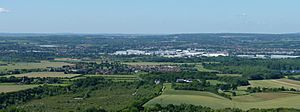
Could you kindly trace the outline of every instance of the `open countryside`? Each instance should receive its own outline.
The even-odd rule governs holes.
[[[298,81],[287,79],[278,79],[274,80],[257,80],[249,81],[250,83],[250,85],[245,87],[240,87],[245,89],[247,87],[259,87],[274,88],[279,88],[283,87],[286,88],[290,88],[288,89],[293,88],[299,90],[300,90],[300,81]]]
[[[41,69],[45,68],[44,69],[48,67],[61,67],[67,65],[71,65],[73,64],[62,62],[52,62],[46,61],[42,61],[39,63],[10,63],[3,65],[0,66],[0,71],[5,71],[19,69]]]
[[[189,91],[183,90],[175,90],[171,89],[170,84],[165,84],[165,89],[162,95],[151,100],[144,105],[145,106],[150,106],[157,103],[160,104],[164,105],[171,104],[181,104],[186,103],[184,104],[202,105],[213,108],[217,109],[224,108],[240,108],[246,110],[250,109],[251,108],[273,108],[277,107],[290,108],[300,108],[300,94],[288,93],[257,93],[248,95],[232,97],[234,98],[231,100],[222,97],[212,93],[206,92]]]
[[[12,83],[0,83],[0,93],[1,93],[16,92],[21,90],[25,90],[31,88],[33,88],[38,86],[40,85],[19,85]]]
[[[20,74],[12,75],[8,75],[4,77],[12,77],[10,76],[18,77],[22,77],[37,78],[45,78],[50,77],[65,78],[71,78],[81,75],[79,74],[66,74],[63,72],[33,72],[29,73]]]
[[[300,112],[300,0],[146,0],[0,0],[0,112]]]

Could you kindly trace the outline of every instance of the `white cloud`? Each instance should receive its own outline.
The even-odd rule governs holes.
[[[10,11],[4,8],[0,8],[0,13],[8,13]]]

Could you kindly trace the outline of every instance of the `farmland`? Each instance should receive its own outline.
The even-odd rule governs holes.
[[[5,71],[19,69],[40,69],[50,67],[61,67],[65,65],[71,65],[73,64],[62,62],[52,62],[46,61],[42,61],[39,63],[13,63],[9,64],[6,66],[0,66],[0,71]]]
[[[300,78],[300,75],[295,75],[291,77]]]
[[[162,95],[151,100],[144,105],[145,107],[150,106],[157,103],[160,104],[164,105],[171,104],[177,104],[177,105],[185,103],[186,104],[190,104],[206,106],[217,109],[226,108],[240,108],[246,110],[252,108],[276,108],[280,107],[291,108],[299,108],[300,106],[300,95],[298,94],[286,93],[256,93],[248,95],[238,96],[232,98],[234,99],[230,100],[222,97],[208,92],[191,91],[181,90],[172,90],[170,84],[165,84],[166,87]]]
[[[161,36],[157,35],[150,36],[128,35],[124,36],[120,35],[52,35],[47,36],[1,37],[0,46],[0,93],[0,110],[6,112],[19,111],[71,112],[89,112],[106,110],[107,111],[149,112],[152,106],[157,109],[150,112],[195,112],[199,111],[216,112],[239,112],[252,108],[270,109],[266,112],[270,112],[282,107],[291,109],[300,107],[300,58],[272,59],[272,55],[300,55],[299,45],[299,35],[275,35],[241,34],[194,34],[188,35],[184,34],[166,35]],[[240,57],[240,55],[253,55],[255,58],[247,57]],[[227,56],[212,56],[220,53]],[[294,43],[288,39],[298,39]],[[258,112],[265,112],[267,110],[258,110]],[[291,38],[284,38],[280,36],[285,36]],[[265,54],[265,58],[260,56]],[[21,110],[12,110],[16,108]]]
[[[133,65],[171,65],[182,64],[184,63],[180,63],[166,62],[125,62],[122,64]]]
[[[0,83],[0,93],[14,92],[27,89],[32,88],[39,86],[40,85],[19,85],[12,83]]]
[[[300,82],[298,81],[296,81],[288,79],[275,79],[273,80],[253,80],[249,81],[251,85],[249,86],[239,88],[241,89],[245,89],[247,87],[259,87],[274,88],[282,88],[280,87],[289,88],[300,89]]]
[[[125,62],[122,64],[133,65],[173,65],[188,64],[198,64],[196,63],[181,63],[167,62]]]
[[[203,72],[217,72],[219,71],[213,70],[212,70],[204,68],[205,67],[201,64],[197,64],[196,66],[195,64],[195,67],[198,71]]]
[[[226,76],[231,77],[241,77],[243,75],[239,74],[216,74],[217,76],[224,77],[228,77]]]
[[[227,83],[216,80],[207,80],[210,84],[214,85],[221,84],[225,84]]]
[[[102,77],[106,79],[109,79],[116,82],[123,81],[131,82],[136,81],[140,78],[136,75],[86,75],[83,77]]]
[[[66,78],[71,78],[81,75],[79,74],[65,74],[62,72],[33,72],[29,73],[21,74],[10,75],[4,76],[7,77],[12,77],[10,76],[18,77],[22,77],[37,78],[44,78],[51,77]]]

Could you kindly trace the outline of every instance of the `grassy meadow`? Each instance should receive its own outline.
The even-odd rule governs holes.
[[[145,106],[150,106],[156,104],[160,104],[165,105],[170,104],[174,104],[178,105],[183,103],[188,104],[200,105],[209,107],[217,109],[226,108],[240,108],[246,110],[250,109],[251,108],[277,108],[281,107],[288,108],[296,108],[300,109],[300,94],[292,93],[276,92],[278,93],[256,93],[247,95],[237,96],[233,97],[232,100],[222,97],[212,93],[206,92],[197,91],[181,90],[175,90],[171,89],[171,84],[165,84],[165,89],[163,93],[159,96],[151,100],[144,105]]]
[[[61,67],[65,65],[71,65],[73,64],[62,62],[52,62],[46,61],[42,61],[39,63],[15,63],[9,64],[6,66],[0,66],[0,71],[5,71],[19,69],[39,69],[39,68],[41,69],[49,67]]]
[[[125,81],[129,82],[133,82],[139,80],[139,77],[136,75],[84,75],[84,77],[104,77],[106,79],[110,79],[115,82]]]
[[[197,64],[196,66],[195,64],[195,68],[200,72],[219,72],[215,70],[212,70],[204,68],[205,67],[201,64]]]
[[[239,87],[239,89],[245,89],[250,86],[251,87],[259,87],[274,88],[279,88],[283,87],[286,88],[290,88],[288,89],[293,88],[299,90],[300,90],[300,81],[298,81],[287,79],[276,79],[272,80],[253,80],[249,81],[250,83],[250,85],[249,86]]]
[[[241,77],[243,75],[239,74],[216,74],[217,76],[224,77]]]
[[[30,89],[31,88],[37,87],[40,85],[18,85],[14,83],[0,83],[0,93],[14,92],[22,90]]]
[[[207,81],[212,85],[222,84],[226,84],[226,82],[224,82],[216,80],[205,80]]]
[[[130,65],[174,65],[189,64],[201,64],[199,63],[181,63],[167,62],[123,62],[123,64]]]
[[[12,77],[10,76],[18,77],[22,77],[37,78],[44,78],[51,77],[66,78],[71,78],[81,75],[79,74],[64,74],[64,72],[32,72],[30,73],[20,74],[8,75],[4,76],[7,77]]]

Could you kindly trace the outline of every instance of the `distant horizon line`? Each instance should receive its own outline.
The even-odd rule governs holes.
[[[85,33],[77,32],[79,33],[73,32],[60,32],[62,33],[56,32],[0,32],[0,36],[2,34],[6,34],[10,35],[11,34],[25,34],[46,35],[166,35],[183,34],[300,34],[300,32],[294,32],[278,33],[271,33],[255,32],[197,32],[193,32],[179,33],[181,32],[175,33]]]

